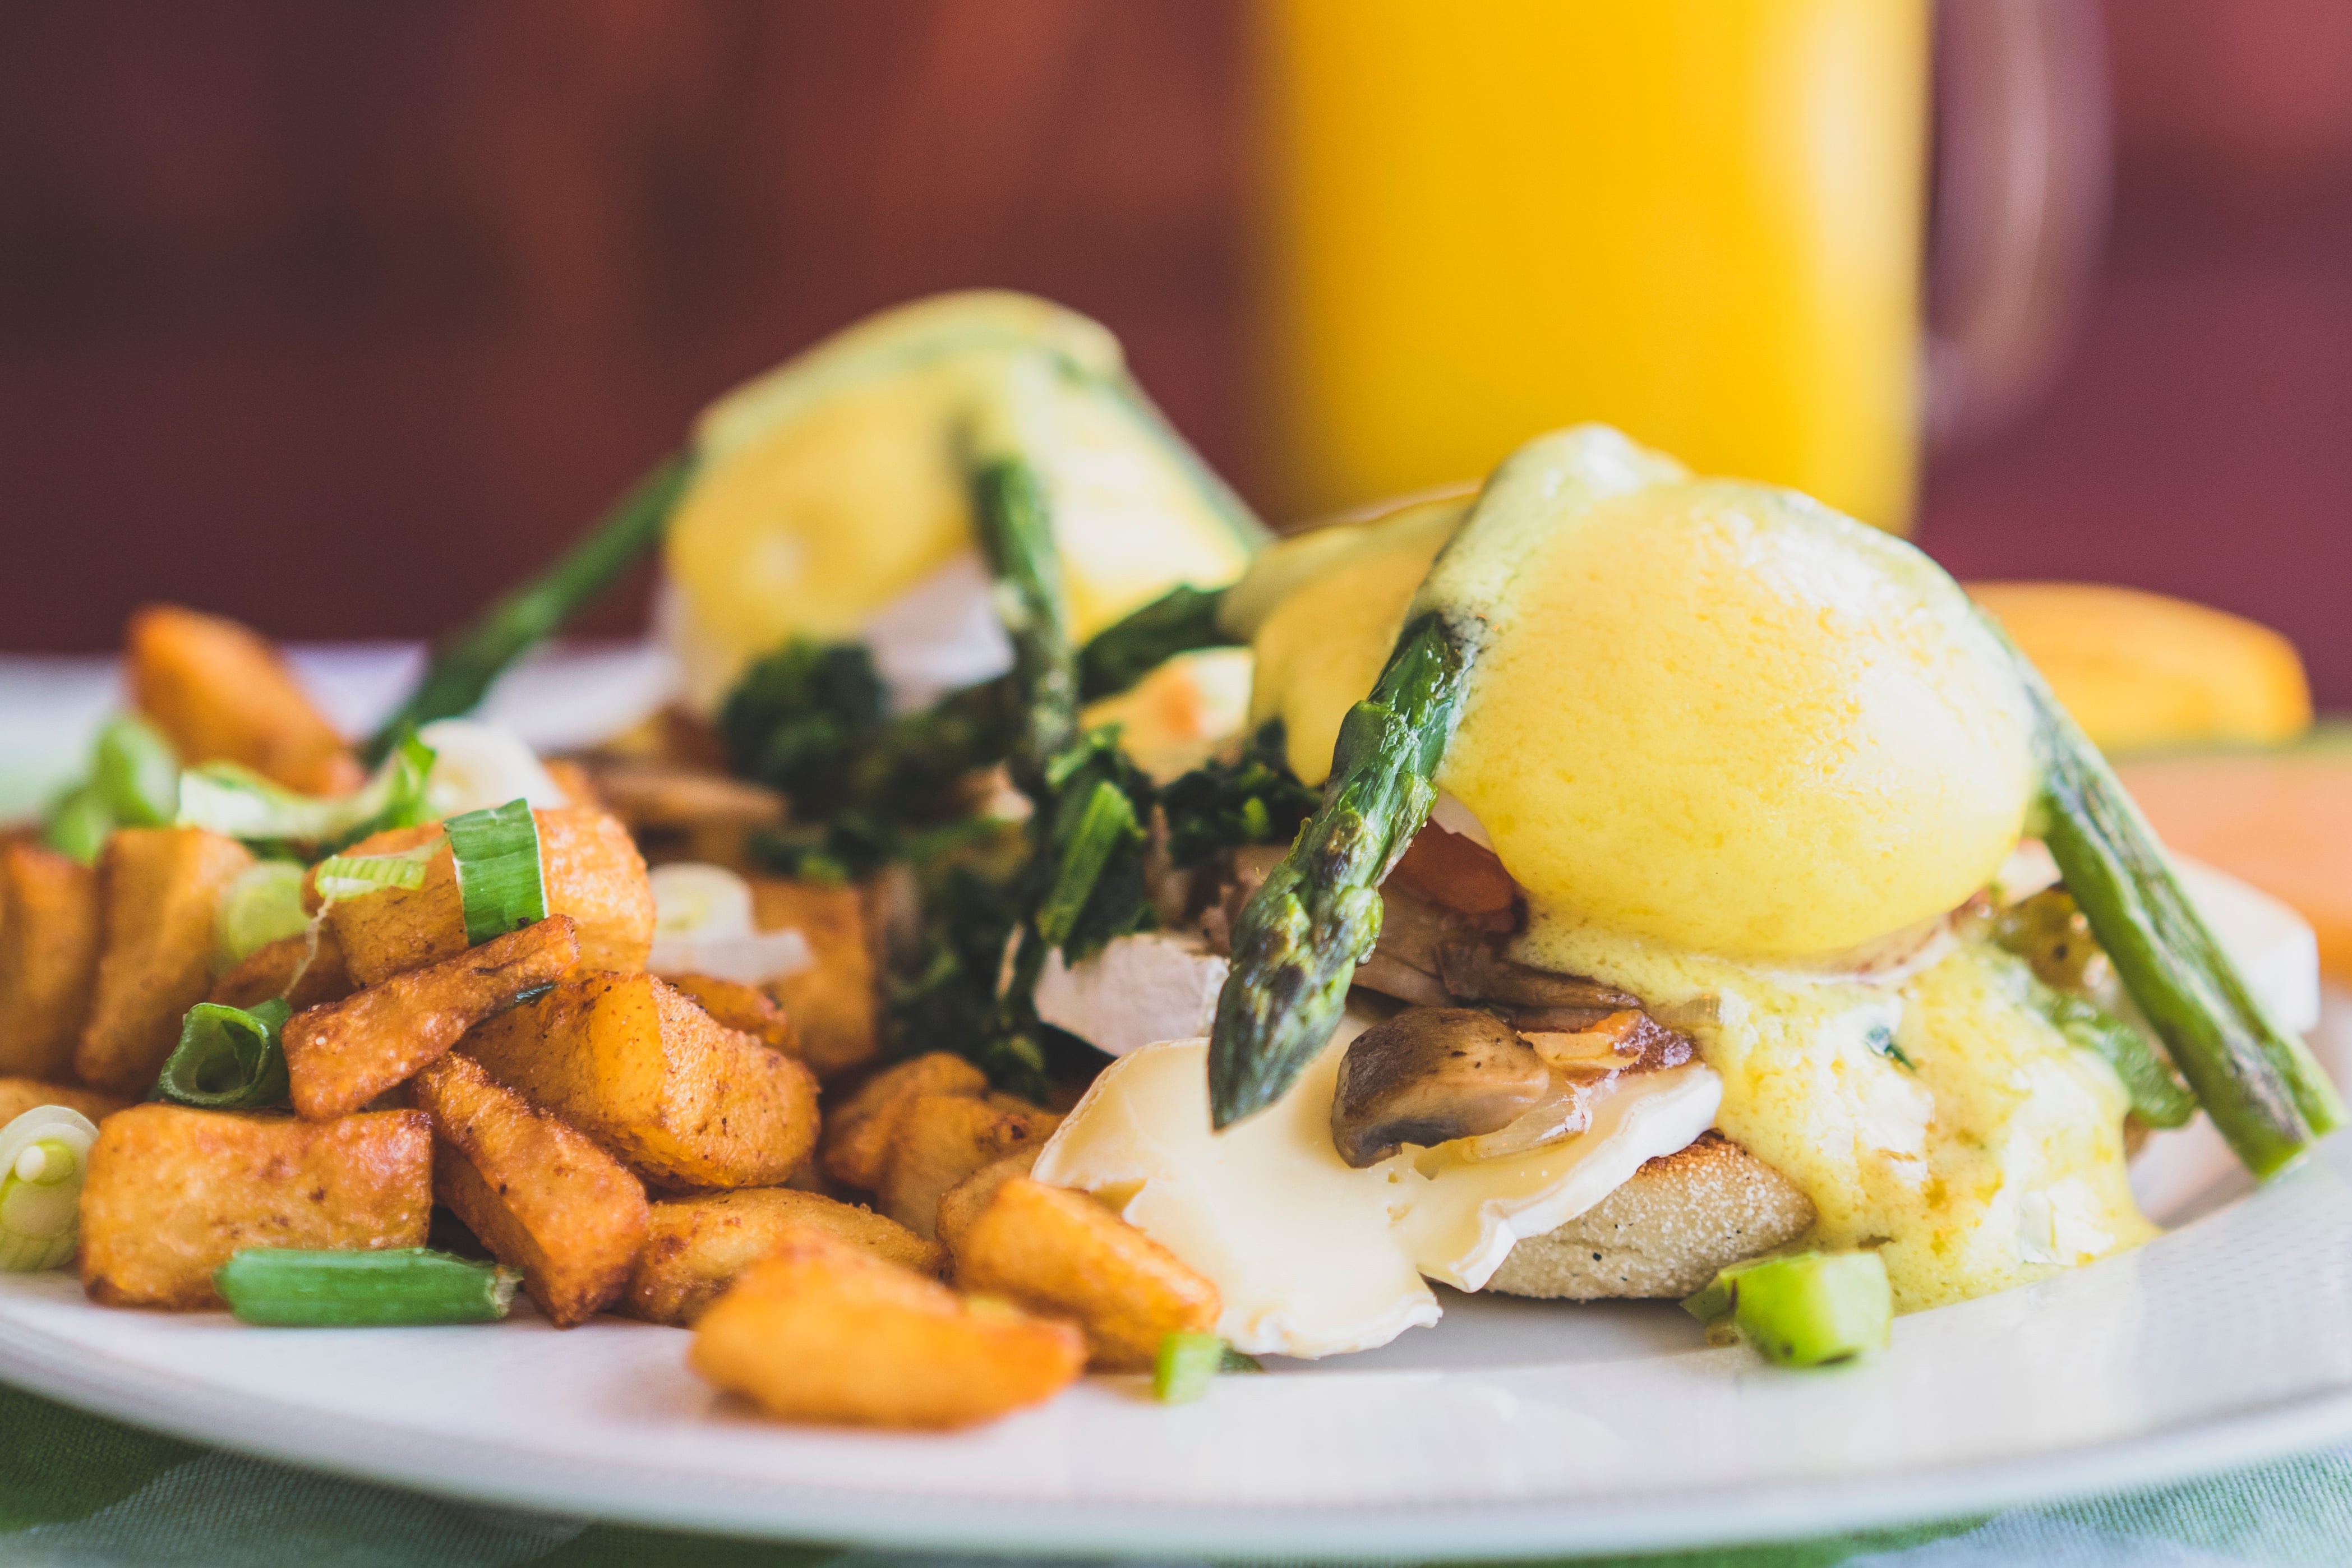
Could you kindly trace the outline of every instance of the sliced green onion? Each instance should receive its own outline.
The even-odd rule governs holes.
[[[170,826],[177,813],[180,761],[169,742],[155,728],[133,714],[120,714],[109,720],[100,731],[93,752],[91,783],[103,797],[118,822],[127,826]]]
[[[331,850],[382,831],[430,820],[424,784],[436,757],[432,748],[412,737],[402,743],[361,789],[344,796],[322,797],[301,795],[236,763],[213,763],[186,770],[179,776],[178,824],[205,828],[243,841],[304,845]]]
[[[1036,930],[1049,946],[1059,946],[1068,939],[1114,852],[1123,844],[1140,841],[1144,836],[1129,796],[1110,779],[1100,779],[1087,795],[1066,840],[1055,880],[1035,916]]]
[[[289,1085],[280,1034],[291,1010],[284,999],[270,999],[249,1010],[212,1003],[198,1003],[184,1015],[180,1042],[163,1066],[155,1090],[156,1098],[175,1103],[216,1110],[258,1109],[286,1103]]]
[[[215,918],[215,968],[225,972],[270,942],[304,932],[310,921],[302,903],[303,867],[295,861],[262,860],[240,874],[223,892]]]
[[[443,826],[453,851],[469,946],[488,941],[547,917],[545,889],[536,820],[527,799],[519,798],[504,805],[451,817]]]
[[[88,865],[95,862],[117,823],[101,793],[93,785],[85,783],[64,793],[50,807],[44,831],[44,842],[50,847]]]
[[[90,1120],[66,1107],[47,1104],[25,1111],[0,1129],[0,1270],[28,1273],[58,1267],[72,1258],[78,1247],[79,1198],[86,1173],[88,1152],[98,1132]]]
[[[1845,1360],[1887,1345],[1893,1312],[1891,1289],[1882,1258],[1874,1251],[1811,1252],[1755,1259],[1722,1269],[1710,1285],[1683,1301],[1685,1310],[1715,1331],[1727,1326],[1768,1360],[1789,1367],[1811,1367]]]
[[[425,1248],[350,1251],[250,1248],[238,1251],[214,1272],[215,1286],[239,1321],[252,1324],[297,1327],[395,1327],[495,1321],[507,1317],[520,1277],[509,1269]]]
[[[407,851],[365,856],[334,855],[320,862],[316,869],[315,889],[322,900],[329,902],[392,889],[413,890],[423,886],[430,862],[440,853],[445,839],[436,837]]]
[[[1222,1337],[1210,1333],[1171,1332],[1163,1336],[1156,1356],[1153,1373],[1153,1394],[1162,1403],[1189,1403],[1202,1398],[1219,1373],[1258,1373],[1264,1370],[1255,1358],[1235,1351]]]

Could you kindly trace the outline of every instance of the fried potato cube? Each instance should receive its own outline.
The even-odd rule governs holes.
[[[900,1118],[877,1194],[881,1211],[927,1238],[935,1236],[940,1201],[946,1192],[979,1170],[1024,1147],[1042,1145],[1060,1119],[1024,1102],[927,1094],[914,1099]]]
[[[1075,1321],[1085,1332],[1092,1365],[1108,1372],[1150,1369],[1163,1337],[1170,1332],[1210,1332],[1218,1320],[1222,1303],[1215,1285],[1089,1194],[1019,1177],[1007,1182],[963,1233],[954,1250],[956,1277],[961,1289],[1003,1295],[1032,1310]]]
[[[369,1113],[322,1122],[148,1103],[120,1111],[105,1119],[90,1149],[81,1205],[81,1281],[91,1299],[106,1304],[191,1310],[220,1306],[211,1275],[236,1252],[249,1247],[363,1250],[423,1246],[432,1205],[433,1148],[428,1119],[412,1110]]]
[[[792,1020],[800,1039],[802,1058],[824,1079],[873,1060],[879,1051],[879,990],[865,894],[856,887],[772,878],[753,878],[754,924],[761,931],[801,930],[815,960],[810,967],[771,983],[767,988]]]
[[[878,1189],[899,1121],[914,1100],[926,1095],[947,1094],[978,1098],[988,1089],[986,1076],[968,1060],[946,1052],[933,1052],[894,1065],[871,1078],[826,1115],[820,1158],[827,1173],[848,1185],[866,1191]]]
[[[0,1128],[26,1111],[42,1106],[63,1106],[81,1113],[95,1123],[127,1108],[131,1102],[97,1090],[27,1078],[0,1077]]]
[[[185,763],[220,760],[242,763],[295,790],[316,795],[333,795],[356,787],[364,774],[341,737],[310,700],[270,642],[238,623],[174,606],[154,605],[134,613],[127,631],[123,675],[135,706],[168,737]]]
[[[692,998],[724,1026],[756,1037],[772,1048],[796,1057],[800,1054],[797,1034],[790,1018],[766,993],[751,985],[702,974],[665,975],[669,984]]]
[[[963,1235],[1006,1183],[1030,1174],[1044,1146],[1041,1142],[1024,1147],[972,1173],[942,1194],[937,1206],[935,1230],[937,1241],[953,1253]]]
[[[650,1231],[618,1311],[648,1321],[688,1327],[745,1270],[772,1251],[779,1241],[794,1229],[824,1230],[887,1261],[934,1278],[946,1261],[943,1249],[869,1209],[791,1188],[765,1188],[660,1201],[653,1204]]]
[[[890,1263],[824,1230],[795,1227],[699,1317],[688,1358],[692,1369],[722,1389],[745,1394],[783,1419],[895,1427],[950,1428],[988,1421],[1048,1398],[1079,1375],[1087,1352],[1078,1331],[988,1299],[964,1300],[936,1281]]]
[[[50,1079],[67,1074],[92,1002],[102,927],[100,885],[95,869],[33,842],[14,842],[0,850],[0,1071]]]
[[[183,1015],[210,990],[216,913],[222,892],[253,860],[246,849],[229,838],[198,828],[126,828],[110,835],[99,863],[103,902],[103,934],[90,1014],[75,1049],[75,1074],[94,1086],[133,1098],[145,1095],[177,1041]]]
[[[257,949],[215,982],[206,1000],[247,1010],[264,1001],[282,997],[296,1013],[346,998],[355,990],[331,928],[321,921],[317,926],[315,946],[308,933],[286,937]]]
[[[648,1229],[648,1206],[642,1184],[593,1140],[495,1081],[472,1059],[451,1054],[420,1070],[409,1089],[412,1101],[430,1117],[437,1145],[433,1190],[499,1261],[520,1271],[531,1300],[557,1328],[576,1327],[620,1296]]]
[[[817,1082],[803,1065],[719,1024],[692,1000],[649,973],[593,973],[564,981],[545,995],[477,1026],[459,1046],[505,1085],[591,1135],[652,1186],[680,1191],[778,1185],[787,1180],[813,1148],[818,1131]]]
[[[618,820],[590,806],[536,810],[548,912],[573,917],[583,969],[642,971],[651,946],[655,910],[645,862]],[[446,848],[427,864],[423,885],[414,889],[390,889],[335,902],[328,912],[353,981],[362,987],[455,956],[467,946],[453,858]],[[395,853],[424,845],[440,831],[429,826],[375,834],[346,851],[355,855]]]
[[[338,1002],[305,1010],[288,1020],[282,1034],[292,1102],[298,1115],[324,1121],[357,1110],[451,1049],[467,1032],[527,992],[551,984],[570,973],[579,961],[575,927],[569,916],[556,915],[462,952],[452,959],[394,976]]]

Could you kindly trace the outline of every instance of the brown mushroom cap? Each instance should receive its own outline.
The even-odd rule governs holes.
[[[1482,1010],[1451,1007],[1412,1007],[1365,1031],[1351,1043],[1342,1062],[1330,1114],[1334,1144],[1347,1163],[1360,1170],[1393,1154],[1407,1143],[1429,1146],[1494,1131],[1509,1124],[1549,1092],[1552,1079],[1548,1066],[1511,1027]]]

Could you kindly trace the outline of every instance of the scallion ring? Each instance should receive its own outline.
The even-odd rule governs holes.
[[[214,1272],[215,1286],[237,1319],[247,1323],[292,1327],[394,1327],[494,1321],[507,1317],[520,1277],[509,1269],[424,1248],[353,1251],[257,1248],[239,1250]]]
[[[64,1106],[46,1105],[28,1110],[0,1128],[0,1270],[30,1272],[57,1268],[74,1257],[79,1238],[79,1203],[87,1167],[88,1153],[99,1130],[87,1117]]]
[[[245,870],[223,891],[215,918],[215,969],[225,972],[268,943],[304,932],[310,920],[302,906],[303,866],[294,861],[264,859]]]
[[[257,1109],[284,1104],[289,1096],[289,1079],[280,1034],[291,1012],[284,999],[270,999],[248,1010],[213,1003],[198,1003],[184,1015],[180,1042],[163,1066],[156,1088],[156,1098],[176,1103],[211,1110]]]
[[[450,817],[442,825],[454,854],[468,945],[476,945],[545,918],[547,908],[537,822],[527,799],[520,797],[502,805]]]

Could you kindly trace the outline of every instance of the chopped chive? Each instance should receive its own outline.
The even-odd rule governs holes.
[[[367,856],[334,855],[317,866],[314,886],[322,900],[333,901],[392,889],[414,890],[423,886],[430,861],[440,853],[445,839],[437,837],[407,851]]]
[[[117,823],[101,793],[93,785],[85,783],[61,795],[50,808],[44,831],[44,842],[50,847],[85,864],[94,863]]]
[[[180,762],[169,741],[136,714],[120,714],[108,721],[100,732],[94,748],[91,781],[119,823],[129,826],[169,826],[177,815]]]
[[[302,933],[310,920],[302,906],[303,867],[295,861],[262,860],[240,874],[222,894],[215,921],[216,961],[220,969],[231,968],[259,949],[283,938]]]
[[[1256,1360],[1234,1350],[1223,1337],[1211,1333],[1170,1332],[1162,1337],[1154,1363],[1153,1394],[1162,1403],[1190,1403],[1203,1397],[1214,1378],[1222,1372],[1262,1372]]]
[[[156,1085],[155,1097],[167,1101],[212,1110],[257,1109],[285,1103],[289,1093],[289,1081],[280,1033],[291,1012],[285,1000],[274,998],[247,1010],[214,1003],[197,1003],[184,1016],[179,1044],[165,1063]]]
[[[443,825],[454,855],[469,946],[486,942],[546,917],[547,910],[537,823],[527,799],[520,797],[504,805],[453,816]]]
[[[238,1251],[214,1272],[215,1286],[239,1321],[258,1325],[299,1327],[394,1327],[494,1321],[507,1317],[520,1276],[508,1269],[425,1248],[349,1251],[250,1248]]]

